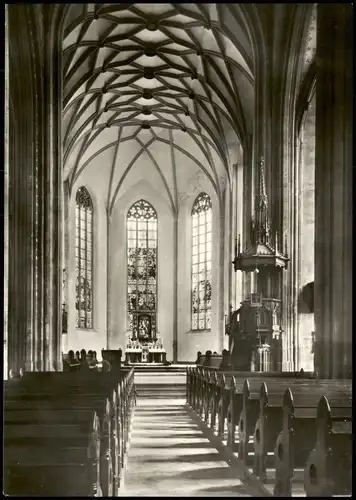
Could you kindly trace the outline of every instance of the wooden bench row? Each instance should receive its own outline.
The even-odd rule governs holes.
[[[4,393],[4,491],[6,495],[51,496],[118,496],[123,468],[129,440],[132,413],[135,402],[134,368],[118,373],[91,373],[87,374],[63,372],[42,372],[26,373],[22,379],[5,382]]]
[[[241,461],[247,472],[259,480],[265,491],[276,496],[292,496],[298,494],[325,496],[351,493],[351,458],[352,380],[320,380],[305,378],[293,373],[249,373],[229,372],[219,373],[215,371],[188,367],[187,372],[187,402],[211,429]]]

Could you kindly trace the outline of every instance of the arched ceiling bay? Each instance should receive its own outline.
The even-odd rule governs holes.
[[[63,42],[64,100],[63,122],[64,152],[64,173],[71,187],[88,164],[105,153],[106,163],[110,157],[108,169],[108,206],[112,207],[125,178],[141,156],[158,172],[173,208],[177,209],[179,175],[177,157],[184,157],[195,164],[209,179],[219,196],[222,179],[228,177],[231,164],[231,145],[244,142],[246,134],[252,131],[253,72],[252,52],[241,20],[239,24],[224,5],[214,4],[74,4],[70,7]],[[157,155],[158,145],[167,155]]]

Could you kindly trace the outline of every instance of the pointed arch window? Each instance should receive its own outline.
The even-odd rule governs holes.
[[[156,320],[157,286],[157,214],[153,207],[147,202],[143,200],[139,200],[129,209],[127,217],[127,242],[128,272],[127,287],[128,321],[130,334],[131,338],[145,342],[156,337]]]
[[[191,326],[192,330],[207,330],[211,328],[211,263],[212,241],[212,205],[210,197],[205,193],[200,193],[196,199],[193,206],[191,215],[192,223],[192,311]]]
[[[76,194],[76,328],[91,329],[93,326],[93,309],[92,305],[93,301],[92,271],[93,253],[93,205],[90,195],[85,187],[80,187]]]

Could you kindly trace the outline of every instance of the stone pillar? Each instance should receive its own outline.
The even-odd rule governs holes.
[[[298,270],[296,282],[298,294],[295,298],[298,316],[298,328],[296,334],[296,370],[314,371],[314,357],[312,353],[312,341],[314,329],[314,311],[309,308],[311,304],[306,301],[307,297],[304,292],[304,287],[313,282],[315,277],[314,264],[315,213],[315,202],[314,198],[315,190],[315,94],[310,97],[309,104],[304,116],[299,138],[300,143],[299,186],[297,211],[298,215],[297,240],[299,248],[297,252],[298,260]]]
[[[61,107],[61,95],[57,79],[60,74],[58,55],[58,41],[51,31],[51,9],[42,5],[17,5],[9,5],[9,71],[11,107],[10,111],[9,142],[11,146],[9,162],[9,245],[12,249],[9,255],[8,298],[8,367],[15,373],[21,369],[30,370],[52,370],[61,369],[61,305],[62,271],[61,209],[62,201],[60,133]]]
[[[177,363],[178,359],[178,213],[177,210],[174,214],[174,228],[173,235],[174,233],[173,256],[173,263],[174,269],[173,278],[174,282],[173,295],[173,363]]]
[[[290,259],[287,270],[282,273],[280,281],[274,284],[281,287],[282,309],[282,324],[283,332],[282,336],[283,370],[292,371],[296,369],[296,349],[298,342],[298,277],[299,255],[299,231],[300,221],[298,196],[301,146],[296,129],[299,113],[301,93],[302,64],[311,16],[313,12],[313,4],[290,5],[279,6],[284,12],[284,24],[279,20],[281,27],[276,36],[281,38],[275,40],[274,56],[278,64],[275,68],[273,87],[273,135],[272,139],[273,151],[273,166],[272,179],[273,205],[271,215],[273,225],[275,229],[279,230],[279,249],[283,251],[286,243]],[[304,99],[300,105],[304,106]],[[309,85],[307,91],[309,95]]]
[[[352,97],[353,91],[352,70],[353,66],[352,49],[352,33],[353,15],[352,6],[347,4],[318,4],[317,21],[316,127],[315,224],[315,339],[315,367],[320,377],[327,378],[351,377],[352,363],[352,123]]]
[[[69,230],[70,214],[70,203],[69,182],[67,181],[62,183],[63,185],[63,206],[62,235],[63,233],[62,241],[63,245],[62,249],[63,255],[63,261],[62,268],[65,272],[65,276],[63,276],[63,280],[62,293],[62,349],[64,353],[67,353],[69,349],[69,306],[69,288],[70,256],[70,234]],[[66,315],[66,326],[64,323],[64,315]]]
[[[235,166],[233,166],[230,179],[227,186],[225,205],[225,245],[224,266],[224,270],[226,278],[226,288],[224,310],[224,317],[229,315],[230,305],[232,302],[232,298],[235,294],[233,291],[233,283],[232,276],[233,268],[231,264],[233,253],[234,238],[233,235],[233,204],[234,200],[233,189],[234,187],[233,182],[233,178],[235,174]],[[225,334],[224,341],[224,349],[228,344],[228,339]]]
[[[240,206],[243,213],[242,217],[241,230],[242,231],[237,231],[237,236],[241,232],[241,247],[246,248],[251,242],[251,217],[253,216],[254,204],[253,174],[252,161],[252,147],[253,139],[250,135],[243,153],[243,177],[242,175],[243,188],[240,192],[242,197],[242,201]],[[251,278],[250,273],[241,273],[242,277],[241,279],[242,283],[241,290],[241,302],[251,291]],[[236,303],[236,308],[240,307],[240,303]]]
[[[4,304],[7,309],[4,316],[8,318],[8,368],[15,376],[21,369],[33,369],[32,327],[33,297],[32,293],[33,275],[33,239],[32,235],[33,217],[34,137],[33,130],[35,126],[35,95],[31,56],[30,31],[25,6],[8,5],[9,81],[9,97],[10,103],[8,136],[9,148],[8,177],[9,185],[8,208],[8,245],[11,250],[8,256],[8,302]],[[24,86],[23,74],[29,75],[28,80]]]
[[[47,286],[45,290],[45,302],[47,306],[45,310],[46,336],[49,340],[49,362],[47,366],[47,370],[62,370],[62,345],[61,341],[62,325],[62,239],[63,228],[62,215],[63,202],[62,157],[62,94],[61,83],[62,62],[61,58],[62,42],[57,26],[53,26],[53,30],[46,27],[54,24],[51,10],[47,10],[49,6],[44,6],[43,26],[44,30],[43,46],[44,56],[44,83],[45,95],[44,118],[44,166],[46,174],[46,188],[45,186],[47,227],[48,232],[46,236],[46,265],[45,269],[47,281]]]
[[[4,119],[5,123],[4,160],[4,302],[3,300],[4,308],[4,342],[3,365],[3,375],[5,381],[8,377],[8,302],[8,283],[9,243],[9,227],[8,223],[9,213],[9,80],[8,76],[9,66],[9,51],[8,28],[8,5],[5,5],[5,108]]]
[[[218,323],[219,327],[218,336],[218,352],[221,353],[224,348],[225,324],[224,308],[225,284],[225,268],[224,264],[225,260],[225,240],[226,236],[225,219],[226,193],[226,185],[221,190],[221,195],[219,207],[220,213],[220,227],[219,270],[219,280],[218,309]]]

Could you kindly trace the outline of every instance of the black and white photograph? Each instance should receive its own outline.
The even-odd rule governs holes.
[[[353,3],[18,3],[4,4],[4,200],[3,495],[13,497],[313,497],[352,496],[352,378],[353,154]]]

